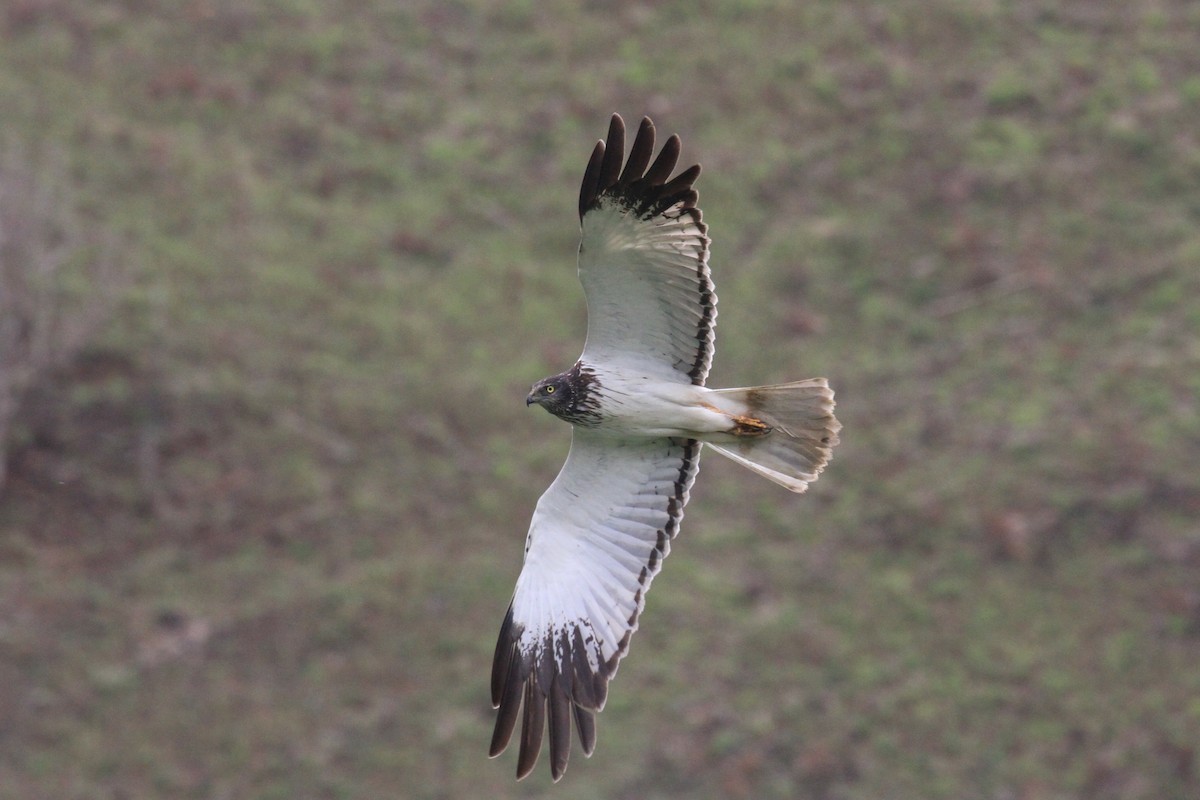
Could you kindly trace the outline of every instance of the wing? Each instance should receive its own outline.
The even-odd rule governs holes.
[[[578,269],[588,305],[588,330],[582,361],[593,364],[618,362],[656,377],[703,385],[712,362],[717,300],[708,265],[708,239],[693,185],[701,170],[696,164],[668,181],[680,154],[679,136],[670,137],[651,166],[656,130],[648,118],[643,119],[627,161],[622,169],[625,129],[621,116],[613,114],[607,139],[596,144],[583,180],[579,206],[582,230]]]
[[[518,779],[530,773],[538,760],[545,725],[548,718],[552,777],[557,781],[565,770],[571,746],[571,716],[575,721],[584,754],[591,755],[595,741],[593,712],[604,708],[608,683],[628,649],[648,589],[678,529],[698,467],[700,444],[694,440],[672,439],[624,441],[576,428],[567,460],[555,481],[538,502],[527,540],[525,562],[496,646],[491,679],[492,703],[499,710],[489,755],[496,756],[507,747],[523,702],[524,710],[517,770]]]

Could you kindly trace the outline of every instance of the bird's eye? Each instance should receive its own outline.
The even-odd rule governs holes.
[[[544,387],[545,394],[554,394],[556,390],[556,387],[552,385]]]

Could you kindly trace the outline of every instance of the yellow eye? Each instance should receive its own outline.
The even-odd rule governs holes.
[[[544,388],[545,394],[553,394],[556,390],[556,386],[550,385]]]

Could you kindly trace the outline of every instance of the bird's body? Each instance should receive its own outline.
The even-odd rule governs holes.
[[[578,269],[588,303],[588,337],[581,356],[571,368],[535,383],[526,399],[573,425],[572,446],[559,475],[538,502],[526,541],[525,561],[497,643],[490,689],[498,714],[490,752],[494,756],[505,750],[523,710],[517,772],[520,779],[533,769],[548,730],[552,773],[556,781],[567,767],[573,721],[586,755],[595,745],[594,713],[603,708],[609,683],[635,632],[646,593],[678,531],[704,444],[790,490],[802,492],[826,465],[841,426],[833,416],[833,394],[823,378],[752,388],[710,389],[704,385],[713,358],[716,297],[708,266],[708,235],[697,204],[696,165],[671,178],[681,148],[678,137],[670,137],[653,163],[654,125],[644,118],[628,157],[623,159],[625,124],[614,114],[606,141],[598,142],[584,176],[579,205],[582,231]]]
[[[703,386],[675,381],[659,380],[638,372],[628,373],[625,369],[597,367],[579,361],[571,370],[553,378],[571,379],[572,374],[588,375],[586,379],[576,381],[576,392],[583,394],[596,409],[590,416],[576,417],[572,413],[559,414],[555,408],[548,409],[568,422],[593,430],[599,435],[616,437],[661,438],[667,437],[700,438],[728,432],[734,427],[734,417],[745,416],[747,408]]]

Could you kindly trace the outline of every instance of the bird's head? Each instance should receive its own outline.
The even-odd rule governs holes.
[[[542,379],[533,385],[526,399],[526,405],[538,404],[558,418],[576,425],[590,426],[600,423],[600,398],[598,392],[599,382],[594,372],[578,361],[570,370]]]
[[[574,388],[568,374],[564,373],[539,380],[533,385],[526,399],[527,406],[537,404],[542,406],[557,416],[572,406],[574,399]]]

